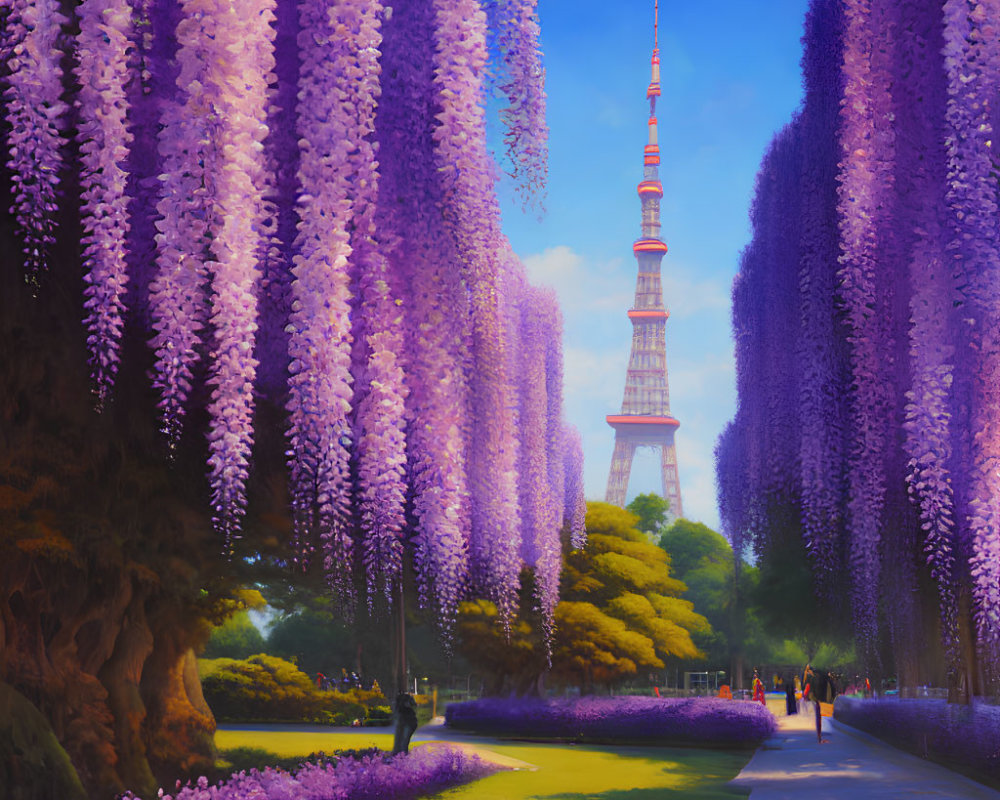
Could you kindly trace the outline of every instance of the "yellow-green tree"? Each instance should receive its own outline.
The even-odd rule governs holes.
[[[671,577],[669,556],[637,529],[638,516],[606,503],[589,503],[586,521],[588,542],[583,550],[565,550],[550,676],[559,683],[579,685],[588,691],[598,685],[612,685],[645,670],[663,668],[666,658],[692,658],[700,655],[691,634],[711,631],[707,619],[693,610],[693,605],[681,597],[687,586]],[[487,675],[487,689],[494,692],[511,691],[526,693],[536,690],[546,669],[536,620],[529,611],[516,620],[508,642],[496,623],[496,609],[483,600],[462,605],[459,626],[460,648],[468,660]]]

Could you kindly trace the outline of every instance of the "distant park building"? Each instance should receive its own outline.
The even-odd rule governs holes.
[[[643,181],[637,186],[642,208],[641,237],[632,245],[638,268],[634,306],[627,312],[634,329],[621,414],[606,416],[607,422],[615,431],[615,443],[606,495],[607,502],[624,508],[634,454],[638,447],[651,447],[660,450],[662,496],[669,501],[669,518],[683,517],[674,435],[679,423],[670,413],[666,360],[665,329],[669,314],[663,303],[661,280],[661,261],[668,248],[660,237],[660,200],[664,193],[658,176],[659,154],[655,106],[660,90],[658,39],[658,2],[654,15],[654,46],[652,58],[652,77],[647,91],[650,107],[648,142],[645,147]]]

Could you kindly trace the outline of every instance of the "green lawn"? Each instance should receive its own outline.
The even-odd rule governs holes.
[[[661,800],[733,800],[747,794],[727,788],[726,783],[736,776],[752,755],[750,751],[703,750],[683,748],[598,746],[519,743],[491,744],[483,747],[495,754],[525,762],[530,768],[500,772],[480,781],[439,794],[440,800]],[[220,731],[215,736],[221,750],[238,747],[262,748],[281,756],[305,755],[317,751],[331,752],[337,749],[376,747],[391,749],[392,740],[389,734]]]
[[[375,747],[382,749],[391,750],[393,745],[393,735],[385,733],[369,733],[363,729],[359,733],[329,732],[303,732],[224,730],[216,731],[215,742],[220,751],[243,747],[263,749],[283,757],[296,756],[304,756],[316,752],[330,753],[339,749],[361,749]]]

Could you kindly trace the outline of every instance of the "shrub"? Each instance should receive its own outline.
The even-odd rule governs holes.
[[[210,638],[205,647],[203,655],[207,659],[222,658],[242,659],[261,652],[265,649],[263,636],[250,619],[247,611],[239,611],[220,626],[213,629]]]
[[[280,756],[263,748],[249,747],[237,747],[220,751],[219,769],[216,773],[215,781],[224,781],[233,774],[254,769],[261,771],[269,767],[294,772],[306,762],[322,764],[344,758],[356,759],[378,755],[383,752],[376,748],[336,750],[331,757],[322,752],[314,752],[305,757],[301,756]]]
[[[962,767],[995,784],[1000,782],[1000,708],[980,703],[969,705],[950,704],[943,700],[886,698],[862,699],[839,696],[835,702],[834,719],[875,736],[899,748],[921,756],[925,755],[954,769]]]
[[[294,772],[269,768],[236,773],[210,790],[207,778],[199,778],[196,784],[181,788],[173,795],[161,794],[162,800],[201,800],[209,795],[215,800],[283,800],[287,798],[337,800],[379,800],[392,797],[396,800],[407,800],[437,793],[449,787],[481,778],[497,770],[495,765],[486,764],[480,758],[453,747],[426,745],[406,754],[396,755],[359,753],[360,759],[343,757],[304,763]],[[141,800],[129,791],[121,800]]]
[[[449,705],[446,712],[446,725],[456,729],[502,736],[533,739],[565,739],[578,741],[659,742],[677,744],[733,746],[755,745],[773,733],[776,727],[773,715],[761,704],[708,698],[672,698],[634,697],[589,697],[557,700],[489,699]]]
[[[317,689],[309,677],[290,662],[276,657],[260,654],[244,660],[217,659],[203,672],[202,687],[205,698],[217,719],[224,721],[310,721],[335,725],[348,725],[355,719],[364,720],[368,718],[370,709],[387,703],[382,693],[358,690],[344,693]]]
[[[387,725],[391,723],[392,719],[392,708],[387,705],[378,705],[369,708],[369,713],[365,724],[374,725]]]

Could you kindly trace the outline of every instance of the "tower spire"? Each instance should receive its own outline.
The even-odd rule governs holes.
[[[641,446],[660,450],[663,496],[670,504],[669,513],[674,519],[683,515],[678,475],[674,434],[680,423],[670,414],[666,361],[665,328],[669,314],[662,303],[661,262],[668,249],[660,237],[660,201],[663,191],[658,174],[660,159],[655,102],[660,95],[660,66],[658,44],[658,0],[654,0],[654,44],[651,61],[651,79],[646,95],[650,105],[647,142],[644,149],[643,179],[637,189],[641,203],[641,236],[632,246],[638,269],[634,306],[627,312],[633,326],[632,346],[621,413],[607,416],[607,422],[615,431],[615,445],[606,495],[607,502],[620,506],[625,505],[634,451]]]

